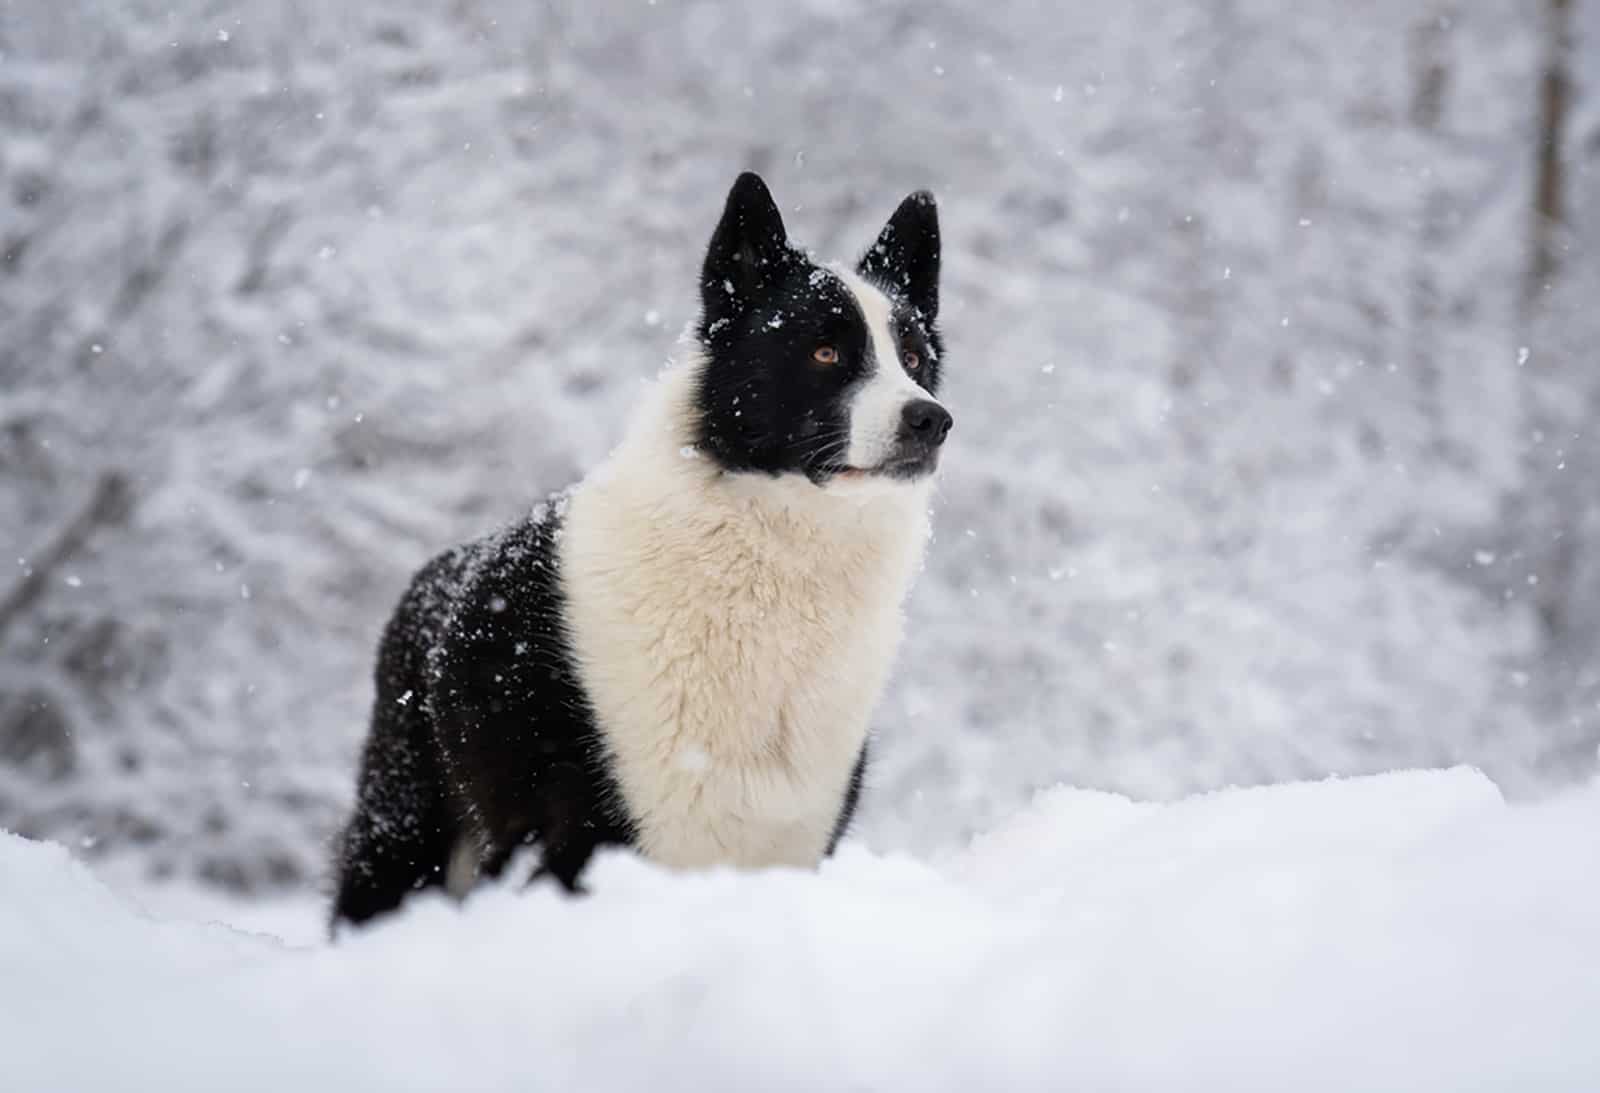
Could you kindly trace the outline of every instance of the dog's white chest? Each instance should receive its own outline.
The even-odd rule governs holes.
[[[631,473],[584,486],[572,499],[561,549],[569,625],[580,671],[644,854],[674,867],[814,865],[824,854],[898,642],[901,602],[925,536],[925,515],[917,507],[883,520],[863,520],[859,511],[848,511],[849,528],[814,528],[723,497],[707,504]],[[664,505],[641,504],[641,489],[646,497],[666,499]]]

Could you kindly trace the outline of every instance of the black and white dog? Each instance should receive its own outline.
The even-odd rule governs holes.
[[[789,244],[780,213],[762,179],[748,172],[735,182],[703,263],[700,318],[612,455],[579,485],[503,531],[439,555],[419,572],[389,623],[380,647],[373,718],[359,777],[357,806],[343,838],[333,922],[361,922],[397,906],[410,891],[439,884],[459,894],[528,845],[546,872],[571,889],[597,846],[623,843],[670,867],[816,865],[837,843],[858,803],[870,722],[900,637],[902,602],[925,547],[932,476],[952,417],[936,399],[943,360],[938,328],[939,228],[929,194],[908,196],[856,266],[820,265]]]

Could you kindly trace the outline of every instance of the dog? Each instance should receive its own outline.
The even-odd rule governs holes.
[[[503,530],[440,554],[418,572],[387,625],[378,652],[374,711],[359,773],[355,810],[341,838],[331,926],[358,924],[398,907],[409,893],[438,885],[459,897],[526,847],[538,855],[535,872],[573,890],[596,848],[621,844],[668,868],[815,866],[837,846],[857,807],[868,757],[869,723],[902,634],[902,606],[928,539],[932,483],[952,417],[937,398],[944,361],[939,319],[940,232],[934,199],[924,191],[905,198],[859,263],[820,265],[789,242],[781,214],[763,180],[745,172],[733,184],[703,260],[700,312],[612,454],[579,484]]]

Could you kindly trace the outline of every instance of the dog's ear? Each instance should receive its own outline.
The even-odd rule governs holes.
[[[887,286],[904,298],[930,321],[937,317],[939,302],[940,237],[937,210],[933,195],[926,191],[916,191],[902,202],[859,264],[858,269],[862,275]]]
[[[766,184],[756,173],[744,172],[736,180],[727,197],[725,208],[708,248],[702,274],[703,329],[713,333],[726,320],[736,319],[772,284],[787,271],[797,254],[789,246],[781,214]]]

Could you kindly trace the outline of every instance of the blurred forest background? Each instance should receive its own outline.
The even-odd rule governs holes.
[[[1600,722],[1600,3],[1593,0],[1273,0],[699,3],[0,0],[0,826],[136,864],[142,872],[256,891],[316,885],[351,791],[377,633],[411,570],[440,546],[505,521],[603,456],[694,308],[697,264],[729,181],[745,166],[768,176],[797,239],[827,256],[858,252],[907,190],[932,186],[942,199],[953,434],[927,570],[910,603],[908,640],[878,723],[880,759],[859,833],[878,847],[938,852],[1058,781],[1159,799],[1220,786],[1455,763],[1478,764],[1514,795],[1594,776]]]

